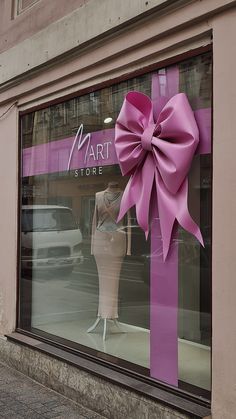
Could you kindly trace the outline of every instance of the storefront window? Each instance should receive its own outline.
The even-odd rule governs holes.
[[[41,336],[75,347],[116,365],[124,365],[156,380],[195,392],[210,390],[211,336],[211,162],[210,146],[211,130],[211,55],[206,53],[173,66],[158,70],[24,115],[21,119],[22,142],[21,233],[20,327]],[[177,255],[175,262],[178,284],[178,298],[176,323],[177,337],[172,330],[172,338],[176,340],[175,353],[170,360],[177,372],[177,384],[164,371],[161,375],[158,363],[162,363],[158,349],[159,330],[165,328],[155,313],[155,303],[151,281],[152,262],[155,252],[137,222],[135,209],[131,208],[121,220],[117,221],[122,195],[130,177],[122,176],[114,145],[114,127],[126,93],[135,90],[144,93],[151,98],[155,96],[153,79],[158,76],[159,95],[182,92],[186,93],[199,125],[201,134],[209,144],[205,151],[196,153],[188,177],[189,184],[188,203],[190,213],[201,229],[205,245],[204,249],[194,237],[179,227],[174,239],[177,247]],[[166,310],[172,317],[173,309],[171,305]],[[172,285],[170,274],[170,292]]]

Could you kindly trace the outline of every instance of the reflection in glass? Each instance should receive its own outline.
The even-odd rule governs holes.
[[[117,218],[121,197],[129,178],[122,177],[118,164],[101,164],[102,171],[90,169],[86,172],[60,170],[40,173],[44,163],[60,168],[68,151],[62,148],[60,141],[73,139],[81,123],[85,133],[104,133],[104,140],[113,142],[111,131],[120,110],[125,94],[131,90],[137,90],[151,96],[152,73],[149,73],[74,99],[22,116],[22,148],[23,158],[21,232],[21,327],[32,330],[38,334],[44,333],[67,340],[67,345],[73,342],[83,346],[84,351],[92,349],[111,356],[111,360],[128,361],[131,369],[138,365],[148,374],[150,366],[150,257],[150,244],[137,224],[134,208],[119,224]],[[196,240],[182,229],[178,231],[179,304],[178,313],[179,386],[185,383],[208,390],[210,386],[211,302],[211,155],[201,155],[194,158],[189,178],[189,209],[193,217],[199,224],[204,237],[205,248],[201,248]],[[194,109],[211,108],[211,56],[207,53],[179,64],[179,91],[186,92]],[[39,145],[42,151],[41,160],[36,161],[31,148],[36,152]],[[34,174],[34,166],[37,162],[39,171]],[[165,70],[159,70],[159,75],[165,75]],[[108,117],[112,118],[108,125],[105,121]]]

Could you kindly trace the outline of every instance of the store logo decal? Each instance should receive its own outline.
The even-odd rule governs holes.
[[[102,144],[100,143],[92,144],[92,134],[88,133],[83,136],[83,131],[84,127],[82,123],[79,127],[72,145],[67,166],[67,171],[70,170],[72,158],[77,147],[78,153],[86,144],[86,148],[84,158],[85,168],[90,160],[93,160],[94,162],[109,159],[110,147],[112,143],[111,141],[106,141]]]

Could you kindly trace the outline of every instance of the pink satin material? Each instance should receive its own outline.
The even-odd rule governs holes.
[[[160,224],[163,247],[163,259],[167,259],[175,219],[186,230],[194,235],[203,246],[203,240],[199,227],[190,216],[187,203],[188,193],[188,183],[187,176],[191,166],[192,160],[199,142],[199,130],[192,110],[185,94],[181,93],[174,95],[166,104],[160,112],[155,122],[153,114],[153,103],[149,97],[139,92],[129,92],[126,96],[116,123],[115,132],[115,147],[121,170],[123,175],[131,175],[122,198],[118,222],[132,206],[136,206],[136,214],[138,223],[148,237],[149,230],[149,223],[154,218],[160,218]],[[158,213],[153,214],[153,208],[158,207]]]

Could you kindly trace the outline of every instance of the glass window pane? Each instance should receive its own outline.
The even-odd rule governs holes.
[[[177,65],[158,70],[28,114],[22,117],[22,193],[21,230],[21,327],[39,334],[46,334],[53,339],[65,339],[68,345],[77,343],[83,351],[91,352],[113,363],[123,364],[159,380],[158,365],[161,361],[155,354],[155,346],[158,342],[159,330],[165,330],[165,325],[154,322],[156,311],[153,276],[159,281],[162,276],[160,269],[153,273],[156,258],[163,260],[161,237],[156,248],[151,247],[150,236],[147,240],[137,221],[135,209],[131,208],[121,220],[117,221],[122,197],[130,176],[122,176],[114,147],[114,126],[125,96],[130,91],[139,91],[154,99],[155,81],[158,76],[159,97],[164,97],[168,90],[169,97],[178,92],[186,92],[200,128],[200,137],[210,144],[211,98],[211,54],[207,53],[200,56],[189,59]],[[196,153],[188,177],[188,203],[190,214],[200,227],[205,243],[204,249],[193,236],[180,227],[174,233],[175,257],[172,261],[177,282],[177,306],[165,306],[164,314],[176,320],[176,353],[171,361],[177,356],[178,386],[189,391],[210,390],[211,302],[211,159],[210,150]],[[162,275],[164,281],[170,280],[169,294],[173,294],[174,280],[169,272]],[[169,264],[162,264],[166,273]]]

